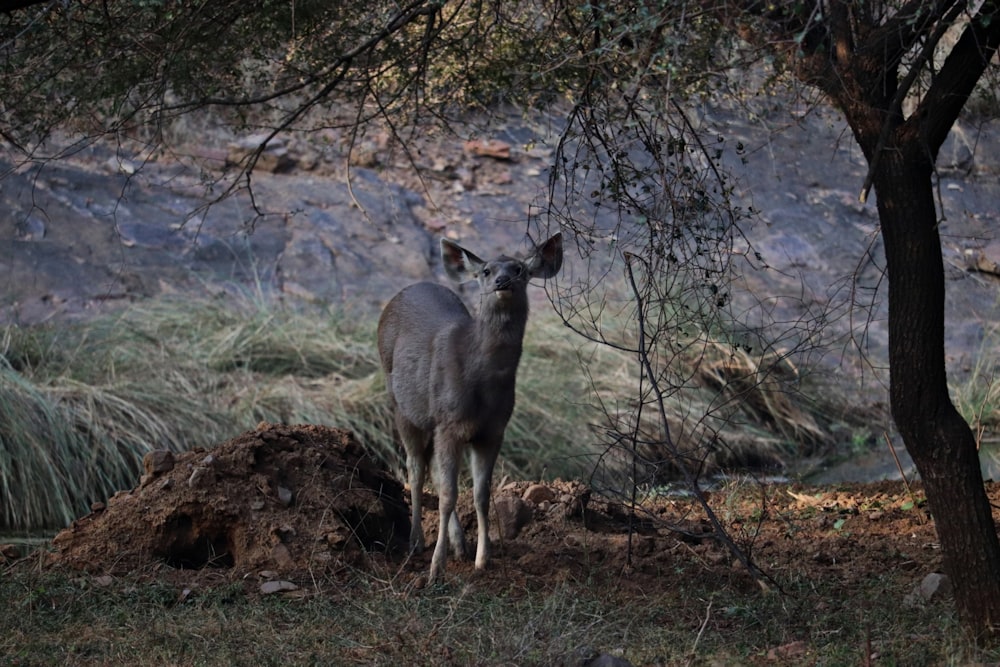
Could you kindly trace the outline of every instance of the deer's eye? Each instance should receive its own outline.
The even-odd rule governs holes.
[[[491,270],[488,268],[484,268],[483,271],[483,276],[485,277],[489,277],[491,273]]]

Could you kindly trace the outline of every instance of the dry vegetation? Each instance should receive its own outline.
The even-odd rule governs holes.
[[[406,515],[402,487],[383,482],[353,438],[331,429],[268,426],[220,445],[209,465],[204,451],[180,455],[173,470],[157,474],[74,524],[54,544],[19,561],[8,561],[0,578],[0,592],[9,602],[0,614],[0,654],[12,665],[360,664],[586,665],[586,657],[608,652],[640,665],[968,665],[1000,660],[1000,655],[979,650],[961,635],[949,598],[940,592],[927,598],[915,592],[924,576],[941,567],[935,534],[919,488],[907,489],[901,483],[814,489],[800,486],[765,486],[737,479],[711,495],[726,527],[766,576],[757,582],[733,560],[708,527],[700,507],[689,499],[649,494],[631,509],[576,482],[507,483],[493,493],[495,504],[524,497],[531,486],[538,503],[526,501],[531,516],[516,536],[495,540],[495,560],[487,572],[477,573],[469,562],[451,562],[443,585],[425,586],[430,554],[411,558],[377,540],[362,548],[363,535],[372,535],[371,514],[347,511],[369,503],[393,525],[391,506]],[[206,529],[218,551],[215,558],[176,558],[194,553],[182,540]],[[190,466],[211,465],[214,482],[186,485]],[[459,508],[468,532],[474,528],[470,494],[463,494]],[[369,531],[361,533],[341,519],[367,515]],[[431,510],[423,525],[431,537],[438,517]],[[282,503],[278,480],[292,491],[295,500]],[[988,486],[995,505],[1000,489]]]
[[[238,568],[230,558],[179,559],[156,554],[135,560],[125,545],[141,543],[143,522],[133,516],[120,522],[117,542],[96,542],[76,567],[51,567],[50,546],[4,566],[0,592],[10,603],[0,617],[0,652],[10,664],[392,664],[579,665],[593,652],[618,653],[635,664],[965,664],[1000,659],[977,649],[962,636],[947,595],[926,600],[910,595],[926,574],[941,568],[933,528],[920,493],[896,484],[819,489],[763,485],[739,475],[710,492],[707,500],[736,544],[765,574],[762,587],[713,535],[700,504],[647,486],[638,488],[634,506],[611,488],[590,487],[586,513],[533,508],[531,521],[513,538],[499,541],[493,569],[478,577],[469,564],[452,563],[445,586],[423,588],[429,555],[411,559],[379,549],[353,550],[349,559],[294,560],[294,565],[260,561]],[[21,499],[12,490],[27,490],[40,518],[53,488],[76,489],[50,509],[49,524],[86,515],[90,504],[137,485],[139,460],[148,449],[206,447],[262,420],[345,426],[371,451],[395,461],[367,323],[334,316],[288,312],[249,298],[237,308],[209,301],[194,308],[156,301],[89,327],[6,331],[2,391],[36,439],[17,455],[28,465],[31,451],[42,452],[33,486],[6,486],[4,505]],[[605,348],[588,349],[554,334],[560,325],[537,316],[529,329],[528,354],[545,362],[526,366],[520,378],[520,404],[494,498],[521,496],[529,480],[539,480],[559,498],[570,486],[555,479],[629,452],[607,450],[587,424],[589,388],[627,396],[633,382],[630,359]],[[782,427],[799,434],[809,425],[830,429],[830,413],[786,390],[773,373],[743,386],[758,370],[753,360],[730,354],[704,363],[702,391],[708,400],[728,391],[748,398],[742,418],[772,454],[797,438],[766,426],[791,415]],[[330,509],[327,505],[291,505],[281,523],[309,553]],[[103,479],[95,473],[72,478],[88,450],[97,441],[122,462],[117,478],[105,473],[106,487],[73,487],[67,481]],[[234,485],[198,500],[216,518],[223,503],[275,488],[252,475],[222,475]],[[263,596],[258,585],[274,578],[294,583],[295,590]],[[307,477],[313,468],[301,462],[257,471],[292,470]],[[594,382],[584,374],[568,385],[582,357]],[[424,519],[430,539],[437,518],[432,510]],[[471,500],[463,495],[463,510],[471,531]],[[252,532],[255,522],[245,516],[239,524]],[[8,430],[3,443],[20,441]]]
[[[347,313],[295,311],[249,295],[240,300],[147,301],[122,313],[84,324],[3,329],[0,345],[0,454],[19,465],[0,465],[0,525],[18,529],[62,526],[133,481],[146,451],[164,448],[176,451],[209,446],[260,422],[335,424],[352,431],[385,462],[400,467],[374,346],[374,320]],[[604,438],[600,403],[626,412],[637,385],[635,360],[624,352],[580,342],[549,314],[537,313],[529,326],[519,381],[518,408],[508,430],[497,478],[582,478],[609,492],[627,490],[633,483],[663,483],[671,479],[670,453],[648,448],[641,452],[651,464],[638,472],[631,467],[632,449]],[[847,418],[849,407],[810,398],[798,377],[763,374],[761,360],[714,345],[697,362],[704,371],[700,381],[671,397],[670,414],[688,416],[674,426],[686,455],[704,459],[706,473],[751,462],[773,466],[831,443],[833,429],[861,429],[864,415]]]

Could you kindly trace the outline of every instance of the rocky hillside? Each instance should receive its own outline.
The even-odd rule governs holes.
[[[253,175],[252,190],[214,203],[220,189],[207,186],[227,174],[256,142],[254,137],[232,138],[144,159],[99,142],[60,160],[16,166],[17,157],[8,149],[1,153],[0,271],[5,287],[0,298],[0,322],[26,324],[54,319],[77,318],[161,293],[225,293],[234,289],[260,290],[288,300],[374,311],[403,285],[438,274],[436,237],[444,233],[483,253],[521,247],[530,210],[545,201],[552,132],[514,115],[489,140],[427,139],[419,158],[425,174],[417,179],[408,160],[385,136],[373,136],[345,160],[345,137],[335,134],[288,139],[270,149]],[[744,154],[729,161],[745,203],[761,214],[745,235],[769,268],[743,274],[748,292],[775,298],[773,315],[779,322],[811,317],[825,322],[839,344],[826,354],[829,364],[856,371],[884,364],[885,289],[875,204],[858,202],[866,164],[837,113],[818,108],[796,120],[784,110],[752,122],[724,111],[706,112],[701,121],[729,145],[743,144]],[[995,318],[1000,219],[1000,124],[961,123],[939,158],[939,188],[948,279],[949,352],[954,371],[961,374],[981,351]],[[853,330],[867,347],[865,362],[844,336]]]

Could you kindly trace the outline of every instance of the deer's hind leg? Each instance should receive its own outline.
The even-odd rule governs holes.
[[[411,499],[411,522],[409,542],[410,553],[423,553],[425,541],[422,525],[422,507],[423,489],[432,448],[431,433],[419,428],[397,412],[396,423],[406,454],[407,470]]]
[[[439,525],[437,541],[432,558],[429,581],[433,582],[444,573],[448,554],[449,542],[456,557],[463,558],[466,552],[464,535],[456,513],[458,490],[458,473],[461,449],[461,443],[448,434],[447,429],[438,427],[435,432],[433,460],[436,485],[438,493]]]

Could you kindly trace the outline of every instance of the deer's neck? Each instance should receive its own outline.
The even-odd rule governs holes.
[[[472,341],[481,358],[497,372],[507,371],[511,373],[515,371],[520,358],[527,319],[527,306],[508,308],[485,308],[477,318]]]

